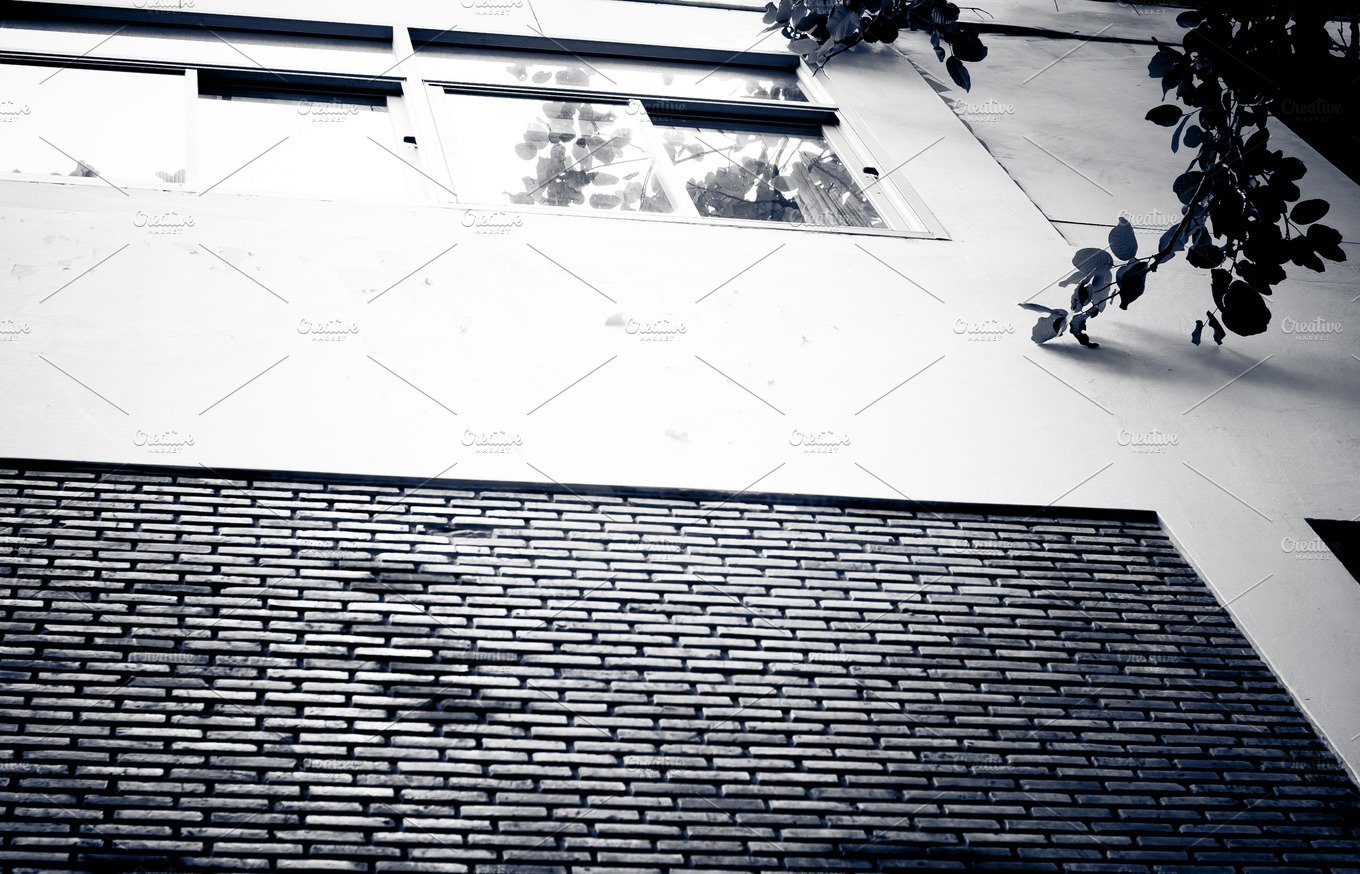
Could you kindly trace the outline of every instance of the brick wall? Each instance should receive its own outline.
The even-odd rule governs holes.
[[[0,865],[16,870],[145,871],[195,870],[496,871],[609,868],[868,870],[1265,871],[1284,865],[1360,869],[1360,796],[1276,680],[1149,515],[800,500],[789,498],[455,484],[140,468],[91,468],[0,460]]]

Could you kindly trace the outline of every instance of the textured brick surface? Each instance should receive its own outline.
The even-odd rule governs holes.
[[[1152,518],[1131,514],[1014,512],[699,496],[313,479],[127,467],[99,470],[0,461],[0,868],[74,871],[532,871],[618,869],[964,870],[1138,872],[1360,869],[1360,798],[1335,759]]]

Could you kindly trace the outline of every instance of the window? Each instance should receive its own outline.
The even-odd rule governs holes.
[[[260,192],[374,198],[404,196],[407,191],[406,168],[391,154],[400,148],[386,97],[275,92],[260,93],[205,89],[197,102],[198,186],[224,192],[256,191]]]
[[[183,183],[186,164],[186,78],[182,70],[163,73],[130,72],[0,63],[0,94],[4,95],[0,124],[0,172],[78,177],[101,176],[112,182]]]
[[[416,158],[399,133],[405,126],[398,82],[252,70],[124,69],[0,64],[0,92],[7,96],[0,110],[0,172],[101,178],[113,184],[138,183],[187,186],[190,190],[399,199],[425,190],[417,172],[408,165]]]
[[[1322,542],[1331,550],[1346,569],[1356,580],[1360,582],[1360,522],[1354,521],[1307,519],[1308,523],[1317,533]]]
[[[431,83],[435,116],[458,202],[467,204],[544,206],[586,212],[653,214],[735,222],[774,223],[822,228],[927,231],[919,212],[863,172],[862,151],[839,125],[835,106],[813,101],[794,69],[745,68],[556,54],[442,48],[421,52],[423,70],[439,77]]]

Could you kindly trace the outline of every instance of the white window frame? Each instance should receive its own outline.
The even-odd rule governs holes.
[[[328,96],[342,101],[346,95],[369,98],[383,94],[392,131],[393,152],[410,166],[403,174],[408,185],[387,197],[347,196],[343,193],[290,192],[271,189],[235,189],[221,194],[364,203],[404,203],[429,201],[427,186],[411,177],[423,173],[415,147],[406,141],[412,129],[401,78],[389,76],[373,77],[202,65],[129,59],[85,58],[27,53],[0,52],[0,64],[64,69],[101,70],[159,75],[179,75],[183,77],[185,106],[184,157],[185,179],[183,183],[98,177],[78,177],[0,171],[0,180],[71,185],[113,186],[120,189],[172,192],[199,195],[214,190],[222,180],[203,180],[199,159],[198,112],[204,92],[200,83],[200,74],[237,76],[242,84],[238,94],[248,97],[258,86],[268,95],[288,100],[290,92],[299,98],[323,100]]]
[[[415,77],[410,80],[428,102],[440,163],[436,165],[428,149],[423,150],[424,170],[439,174],[444,190],[436,194],[440,201],[466,208],[518,213],[691,223],[713,226],[733,226],[813,232],[938,239],[948,238],[942,227],[905,179],[890,180],[862,172],[866,168],[879,166],[867,144],[845,125],[838,107],[826,99],[825,91],[803,64],[796,68],[799,86],[810,101],[728,100],[700,99],[681,94],[643,94],[624,90],[495,84],[465,79]],[[832,226],[699,216],[664,151],[648,111],[637,113],[653,152],[654,166],[677,210],[672,213],[584,209],[459,199],[458,177],[447,141],[458,131],[460,122],[446,97],[450,92],[521,99],[555,97],[610,104],[682,102],[692,106],[707,106],[721,112],[721,119],[713,123],[755,127],[783,118],[819,131],[889,227]],[[560,54],[546,51],[537,53],[549,58]],[[476,52],[477,48],[457,48],[461,51]],[[518,49],[528,56],[535,51]]]

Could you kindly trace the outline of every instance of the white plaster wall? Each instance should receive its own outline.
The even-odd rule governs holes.
[[[1069,49],[1030,40],[992,38],[993,56],[975,68],[973,100],[1015,104],[993,127],[967,127],[897,51],[847,53],[828,73],[829,85],[886,170],[945,137],[894,174],[918,190],[952,239],[919,240],[535,214],[501,237],[473,233],[458,206],[370,204],[130,190],[127,197],[103,185],[0,181],[0,324],[29,326],[0,340],[0,455],[538,481],[651,485],[1153,509],[1353,771],[1360,762],[1360,587],[1330,555],[1289,550],[1314,538],[1303,518],[1360,516],[1360,294],[1352,267],[1291,281],[1277,293],[1274,326],[1265,336],[1194,348],[1187,332],[1208,298],[1204,276],[1177,263],[1163,269],[1134,309],[1092,323],[1102,349],[1031,345],[1024,298],[1063,307],[1068,291],[1056,288],[1076,244],[1097,241],[1117,213],[1169,210],[1166,134],[1141,120],[1151,98],[1136,51],[1087,45],[1026,85],[1016,83]],[[559,0],[536,10],[550,33],[744,49],[760,35],[747,13],[603,0]],[[1356,188],[1302,150],[1353,256],[1358,258]],[[150,236],[133,224],[136,212],[190,214],[196,225],[179,236]],[[645,343],[616,325],[619,316],[686,326],[674,341]],[[357,324],[347,340],[320,344],[297,330],[301,319]],[[176,455],[149,453],[135,435],[173,430],[195,441]],[[790,443],[793,430],[849,437],[835,453],[810,453]],[[388,3],[382,14],[442,27],[433,3]],[[519,434],[514,450],[494,455],[464,445],[468,434]],[[1285,318],[1341,325],[1341,331],[1308,339],[1280,330]],[[1157,453],[1122,446],[1121,432],[1175,437]],[[1107,188],[1108,196],[1042,152],[1024,152],[1026,134]],[[44,303],[40,300],[127,242],[130,247]],[[202,243],[289,301],[284,303],[201,249]],[[467,16],[467,28],[518,28],[528,23]],[[1001,327],[989,340],[959,332],[960,325]],[[909,39],[902,48],[933,73],[935,63]],[[279,14],[266,3],[198,4],[220,6]],[[779,245],[778,253],[696,302]],[[373,303],[364,302],[413,271],[414,275]],[[318,18],[347,7],[315,3]],[[459,248],[416,271],[455,241]]]

